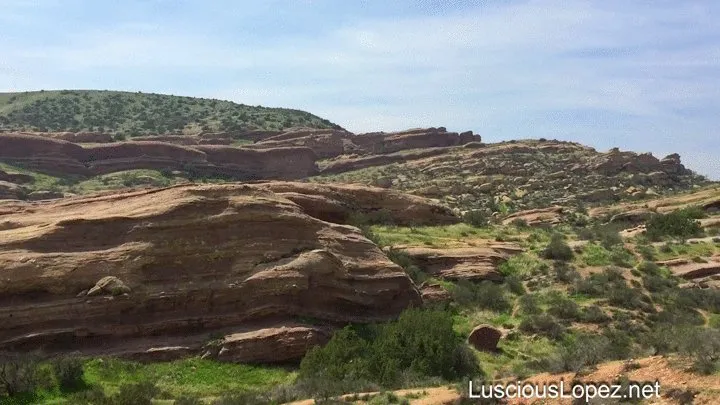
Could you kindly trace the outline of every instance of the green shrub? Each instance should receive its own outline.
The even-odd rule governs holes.
[[[522,218],[516,218],[512,220],[510,224],[515,227],[521,229],[525,229],[529,227],[529,226],[526,220]]]
[[[572,249],[568,246],[564,239],[563,235],[558,233],[554,233],[551,238],[549,245],[541,252],[541,256],[547,259],[562,261],[570,261],[573,257],[573,253]]]
[[[66,391],[72,391],[82,387],[85,385],[83,378],[84,371],[82,362],[80,359],[72,357],[62,357],[52,361],[52,369],[61,390]]]
[[[569,265],[565,262],[556,261],[553,265],[553,269],[555,272],[555,276],[556,280],[565,283],[571,283],[580,278],[580,275],[576,269]]]
[[[305,380],[314,379],[336,381],[341,381],[345,379],[354,380],[368,380],[373,377],[369,374],[368,358],[371,348],[369,342],[364,339],[352,327],[348,326],[335,332],[329,342],[323,347],[317,346],[311,349],[302,360],[300,368],[300,377]]]
[[[654,261],[656,257],[655,256],[655,249],[653,246],[649,245],[639,245],[636,249],[637,251],[643,258],[644,259],[648,261]]]
[[[591,266],[606,266],[611,264],[611,254],[608,250],[601,246],[593,243],[590,243],[585,246],[582,256],[582,260],[586,265]]]
[[[539,297],[535,294],[526,294],[518,299],[518,303],[520,312],[525,315],[537,315],[542,313],[542,309],[540,306]]]
[[[646,224],[647,229],[646,234],[651,240],[659,240],[664,236],[683,238],[688,238],[700,235],[702,233],[702,229],[699,223],[693,216],[693,211],[681,210],[666,214],[655,214]]]
[[[152,405],[154,397],[160,392],[154,382],[144,381],[145,382],[133,383],[126,383],[121,385],[119,392],[113,399],[113,405]]]
[[[561,339],[565,333],[565,327],[561,324],[553,317],[547,314],[539,314],[537,315],[531,315],[522,320],[519,326],[520,330],[525,333],[542,335],[552,339]]]
[[[526,290],[521,280],[516,276],[512,275],[505,278],[504,283],[508,290],[512,293],[516,295],[522,295],[526,294]]]
[[[635,259],[633,255],[628,250],[620,246],[612,247],[610,254],[610,260],[612,264],[621,267],[629,268],[633,266],[633,263]]]
[[[33,393],[40,384],[39,362],[34,356],[22,354],[6,353],[0,353],[0,397],[4,394],[10,397]]]
[[[489,222],[489,217],[484,211],[478,210],[467,211],[463,216],[463,222],[475,227],[483,227],[487,226]]]
[[[623,240],[618,231],[617,226],[607,225],[605,226],[599,226],[595,228],[596,241],[597,239],[602,246],[609,250],[615,246],[621,245],[623,244]]]
[[[350,380],[375,382],[386,387],[393,387],[400,384],[404,376],[439,377],[450,380],[477,373],[479,369],[474,359],[461,339],[454,333],[452,317],[446,312],[412,309],[404,311],[397,321],[378,325],[365,331],[365,337],[348,327],[337,332],[326,346],[313,348],[301,362],[299,377],[299,381],[345,381]]]
[[[655,263],[651,261],[645,261],[641,263],[640,263],[637,268],[640,272],[646,274],[646,275],[657,276],[662,274],[660,267]]]
[[[417,284],[419,284],[428,279],[428,275],[419,268],[414,262],[411,256],[402,250],[391,248],[387,252],[387,257],[396,264],[403,268],[413,281]]]
[[[559,319],[572,321],[581,319],[581,313],[580,308],[576,302],[559,294],[553,294],[548,297],[548,307],[547,312]]]
[[[452,286],[450,290],[454,300],[459,304],[468,306],[473,305],[483,309],[487,309],[502,312],[512,309],[512,303],[507,296],[503,288],[489,281],[484,281],[477,283],[461,280]]]
[[[719,369],[718,364],[720,360],[720,331],[704,328],[696,328],[692,330],[692,335],[689,340],[684,341],[683,351],[692,356],[694,360],[694,367],[696,371],[708,375],[714,374]]]
[[[591,306],[584,307],[582,311],[581,318],[583,322],[601,324],[608,322],[611,318],[597,305],[589,305]]]

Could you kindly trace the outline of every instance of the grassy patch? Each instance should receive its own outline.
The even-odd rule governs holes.
[[[371,227],[372,232],[377,236],[380,244],[386,246],[399,245],[420,246],[441,248],[466,243],[471,244],[473,239],[491,239],[495,237],[497,229],[490,227],[477,228],[467,224],[463,223],[445,226],[430,226],[404,227],[381,225],[376,225]]]
[[[666,260],[684,257],[709,257],[714,255],[718,250],[717,246],[711,242],[701,242],[697,243],[667,243],[659,249],[656,255],[657,260]]]
[[[610,251],[606,249],[602,246],[594,243],[588,243],[584,248],[582,253],[580,257],[580,261],[584,264],[590,266],[606,266],[612,263],[611,259],[612,255]]]
[[[284,369],[239,364],[223,363],[195,358],[168,362],[143,364],[113,359],[96,359],[88,361],[85,365],[85,379],[88,384],[101,386],[107,395],[117,393],[121,384],[146,381],[157,381],[158,388],[174,397],[186,394],[208,397],[218,396],[224,393],[258,389],[268,389],[281,384],[293,382],[296,374]]]

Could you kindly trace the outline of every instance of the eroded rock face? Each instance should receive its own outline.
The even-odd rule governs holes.
[[[30,175],[19,173],[11,173],[0,170],[0,181],[3,181],[11,183],[21,184],[25,184],[34,182],[34,178]]]
[[[507,260],[511,255],[521,253],[522,249],[517,245],[506,243],[499,243],[480,248],[461,248],[439,249],[412,247],[403,249],[422,270],[431,275],[450,280],[462,280],[479,281],[483,280],[496,281],[502,281],[504,277],[498,270],[498,266]]]
[[[282,196],[300,205],[310,215],[330,222],[341,223],[347,223],[352,215],[361,213],[371,217],[375,215],[388,215],[397,225],[434,225],[458,223],[460,219],[456,216],[445,206],[434,203],[427,199],[380,188],[352,185],[285,182],[267,182],[258,185]]]
[[[193,145],[185,146],[167,142],[149,141],[133,141],[81,146],[77,144],[61,140],[44,137],[18,134],[0,134],[0,161],[21,165],[42,172],[62,176],[72,175],[91,176],[135,169],[180,170],[193,174],[211,177],[225,176],[242,180],[281,179],[291,180],[306,177],[317,173],[316,161],[317,157],[312,149],[303,147],[281,148],[268,148],[260,150],[214,145]]]
[[[423,302],[423,304],[432,304],[451,301],[452,297],[449,291],[448,291],[441,285],[435,282],[426,282],[419,286],[419,288]]]
[[[0,180],[0,200],[7,199],[15,200],[20,199],[25,195],[26,191],[22,187],[17,184],[5,181]]]
[[[509,225],[518,220],[523,221],[529,226],[536,227],[549,227],[558,224],[562,221],[562,215],[565,209],[563,207],[555,206],[546,208],[521,211],[512,214],[506,217],[503,221],[503,225]]]
[[[407,275],[354,227],[334,224],[312,217],[299,205],[262,185],[229,184],[225,185],[184,185],[163,189],[31,203],[8,201],[0,204],[0,254],[0,350],[44,350],[48,352],[79,349],[109,354],[144,355],[149,348],[176,347],[201,347],[211,333],[219,331],[230,336],[234,329],[251,330],[256,323],[302,316],[343,323],[352,321],[365,322],[392,319],[409,305],[421,304],[419,293]],[[116,277],[131,293],[84,295],[106,276]],[[253,361],[275,361],[261,356]]]

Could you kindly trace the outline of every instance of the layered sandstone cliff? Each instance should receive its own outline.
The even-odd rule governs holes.
[[[287,331],[277,327],[303,316],[331,322],[372,321],[392,318],[408,306],[420,303],[419,293],[407,275],[354,227],[327,222],[309,215],[314,211],[306,200],[296,204],[290,197],[308,192],[299,186],[293,192],[293,183],[269,184],[185,185],[168,188],[34,203],[7,201],[0,203],[0,345],[0,350],[20,351],[41,349],[49,352],[79,349],[89,352],[169,357],[191,353],[201,354],[211,334],[226,334],[221,358],[263,362],[293,360],[303,353],[312,342],[320,342],[327,333],[313,332],[313,328]],[[274,336],[301,345],[259,355],[248,348]],[[279,330],[272,333],[250,333],[255,330]],[[437,220],[446,221],[444,212],[436,214]]]

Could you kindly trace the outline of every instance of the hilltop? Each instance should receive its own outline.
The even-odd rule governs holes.
[[[173,134],[244,130],[279,130],[296,126],[319,128],[340,128],[335,124],[306,112],[292,109],[251,106],[220,100],[157,94],[152,93],[86,90],[61,90],[12,93],[0,93],[0,130],[13,131],[98,132],[111,133],[119,137],[169,133]]]

